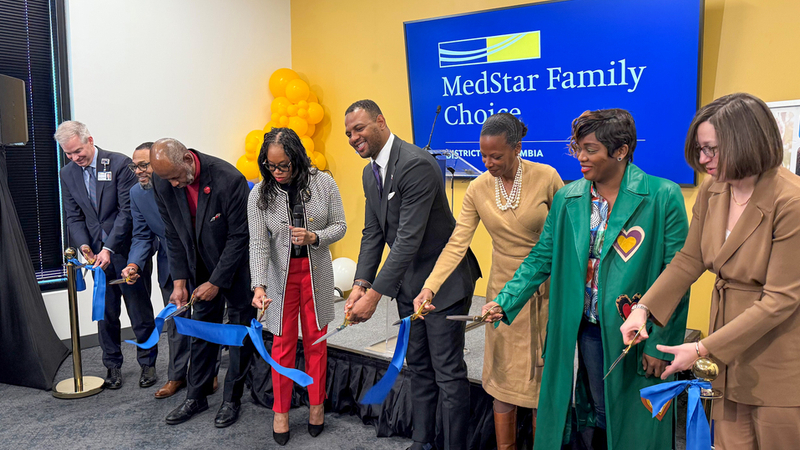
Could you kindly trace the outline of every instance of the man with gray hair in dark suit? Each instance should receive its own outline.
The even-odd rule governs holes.
[[[75,121],[65,121],[58,128],[54,136],[70,161],[60,172],[66,223],[71,243],[78,246],[88,262],[103,269],[108,280],[116,279],[126,265],[132,234],[132,222],[130,210],[129,190],[137,181],[128,167],[132,160],[123,154],[104,150],[95,146],[93,138],[85,124]],[[122,368],[123,357],[120,346],[120,327],[121,297],[124,296],[127,310],[137,340],[142,343],[149,338],[155,326],[153,311],[149,296],[149,289],[142,282],[131,285],[110,285],[106,287],[104,319],[98,322],[98,335],[103,354],[103,363],[108,370],[104,386],[110,389],[119,389],[122,385]],[[140,387],[151,387],[157,380],[155,367],[157,347],[147,350],[137,349],[137,359],[141,367],[139,382]],[[143,269],[143,276],[149,284],[149,267]]]

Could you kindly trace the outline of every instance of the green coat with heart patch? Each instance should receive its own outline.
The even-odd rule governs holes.
[[[534,450],[558,450],[573,432],[595,424],[588,397],[589,388],[583,373],[579,372],[574,391],[576,406],[572,407],[576,341],[584,309],[584,295],[590,244],[591,182],[583,179],[565,186],[556,194],[539,242],[495,299],[506,313],[505,323],[512,322],[524,304],[547,278],[551,277],[549,317]],[[599,268],[598,291],[598,313],[602,336],[605,373],[624,348],[619,329],[630,306],[627,300],[643,295],[683,245],[689,228],[680,187],[668,180],[648,175],[630,163],[625,172],[618,195],[609,216]],[[661,450],[671,448],[674,408],[671,404],[660,419],[654,418],[639,396],[639,389],[661,382],[656,377],[646,378],[642,366],[643,352],[660,359],[671,360],[671,356],[656,350],[656,344],[675,345],[683,343],[688,305],[688,292],[664,329],[648,323],[649,340],[633,348],[605,380],[605,408],[609,449]]]

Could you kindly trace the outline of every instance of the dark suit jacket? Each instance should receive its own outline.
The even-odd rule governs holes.
[[[169,281],[169,263],[164,223],[155,200],[153,189],[144,190],[138,181],[130,190],[130,206],[133,225],[133,235],[127,263],[135,263],[142,271],[154,252],[158,252],[158,278],[161,288],[166,287]]]
[[[68,231],[73,245],[80,246],[87,243],[95,253],[101,252],[103,246],[110,248],[115,254],[127,255],[131,240],[132,224],[129,202],[129,193],[131,186],[136,183],[136,176],[126,167],[132,160],[123,154],[106,151],[98,147],[96,174],[104,170],[104,165],[100,162],[104,159],[109,159],[108,171],[112,173],[112,181],[97,181],[96,195],[98,208],[96,212],[90,202],[83,178],[83,169],[72,161],[60,170],[64,206]],[[107,237],[103,240],[103,231],[107,232]]]
[[[174,188],[166,181],[153,174],[153,182],[156,201],[165,226],[170,272],[174,280],[183,279],[195,281],[197,265],[196,255],[199,254],[210,275],[209,282],[223,289],[229,289],[234,281],[246,283],[249,291],[249,234],[247,216],[247,204],[249,189],[246,179],[234,166],[218,158],[189,149],[196,154],[200,162],[200,185],[196,221],[193,228],[185,188]]]
[[[370,281],[377,292],[404,301],[411,301],[420,292],[438,257],[448,241],[455,226],[455,220],[449,208],[440,170],[433,156],[413,145],[405,142],[395,136],[384,180],[383,198],[379,198],[377,183],[370,164],[364,168],[362,179],[366,200],[365,222],[355,278]],[[480,268],[474,255],[470,249],[457,268],[442,286],[432,302],[439,308],[445,308],[473,293],[475,280],[480,276]],[[391,250],[380,272],[376,275],[385,244],[389,245]]]

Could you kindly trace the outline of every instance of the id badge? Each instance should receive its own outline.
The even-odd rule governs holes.
[[[98,175],[98,181],[103,181],[107,182],[112,181],[112,172],[108,171],[106,172],[99,172]]]

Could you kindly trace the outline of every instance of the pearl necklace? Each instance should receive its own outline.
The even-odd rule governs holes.
[[[505,211],[509,209],[516,209],[519,205],[521,195],[522,181],[522,167],[521,158],[518,157],[519,163],[515,176],[512,189],[510,194],[506,192],[503,181],[501,177],[495,177],[495,198],[497,207],[502,211]],[[505,201],[505,205],[501,200],[501,194]]]

